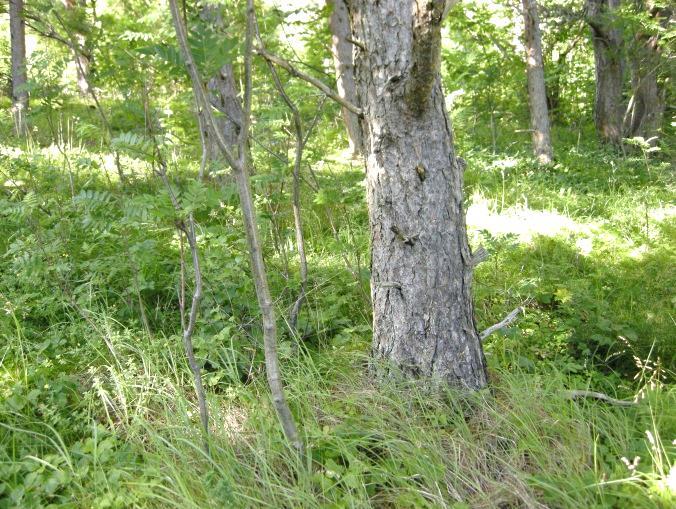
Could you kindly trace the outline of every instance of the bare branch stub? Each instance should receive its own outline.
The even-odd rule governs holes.
[[[495,332],[496,332],[507,327],[517,320],[519,314],[523,312],[524,309],[521,305],[508,314],[502,321],[495,324],[482,331],[479,336],[482,341]]]

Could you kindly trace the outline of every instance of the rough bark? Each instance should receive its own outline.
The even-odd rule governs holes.
[[[595,61],[595,72],[596,86],[594,110],[594,116],[596,128],[601,140],[607,143],[620,144],[622,139],[623,105],[623,81],[624,69],[622,37],[619,29],[613,26],[613,15],[620,5],[620,0],[587,0],[586,6],[587,12],[587,21],[591,30]]]
[[[11,43],[11,63],[12,97],[13,104],[12,109],[15,123],[15,127],[18,134],[25,134],[26,130],[26,116],[29,100],[28,93],[26,89],[27,78],[26,59],[25,26],[23,15],[23,0],[9,0],[10,31]]]
[[[554,155],[551,142],[549,115],[548,111],[541,38],[536,0],[522,0],[523,13],[525,28],[524,34],[525,38],[526,60],[528,87],[528,93],[531,123],[533,148],[536,157],[540,164],[550,164]]]
[[[665,94],[658,84],[656,62],[654,56],[650,52],[654,50],[647,46],[642,53],[643,57],[639,56],[632,59],[631,64],[631,81],[633,94],[624,117],[624,136],[629,137],[641,136],[647,139],[657,135],[661,127],[665,108]]]
[[[356,83],[364,113],[362,127],[367,174],[367,196],[372,248],[373,356],[395,371],[414,378],[431,378],[453,385],[473,389],[482,388],[487,382],[484,357],[474,321],[471,288],[472,269],[462,206],[462,166],[455,157],[450,121],[446,112],[439,74],[440,26],[446,5],[444,1],[412,0],[353,0],[348,3],[353,33],[363,46],[356,59]]]
[[[354,74],[353,47],[352,35],[347,7],[344,0],[327,0],[328,4],[332,5],[333,9],[330,16],[329,23],[332,35],[332,49],[338,92],[341,96],[352,104],[359,105]],[[342,114],[348,137],[350,151],[354,157],[361,155],[363,143],[359,116],[342,106]]]
[[[210,94],[209,99],[212,106],[223,115],[217,119],[218,127],[227,145],[233,149],[236,147],[240,135],[242,120],[242,113],[241,102],[238,96],[234,75],[234,70],[232,64],[226,64],[220,70],[218,74],[209,80],[208,87]],[[219,149],[214,139],[212,143],[218,154]]]
[[[234,74],[234,69],[231,62],[223,65],[215,75],[209,78],[207,86],[209,92],[208,97],[211,106],[222,114],[215,119],[217,126],[228,146],[235,151],[240,132],[242,119],[241,101],[238,95]],[[205,111],[197,114],[201,136],[203,152],[199,178],[206,176],[207,162],[216,160],[221,156],[215,133],[211,130],[209,122],[204,117]],[[228,28],[223,15],[222,6],[215,3],[206,2],[200,7],[199,16],[202,21],[208,24],[216,31],[223,32]]]

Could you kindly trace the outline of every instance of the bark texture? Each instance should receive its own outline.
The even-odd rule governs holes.
[[[238,94],[234,73],[234,67],[230,62],[221,67],[215,75],[210,77],[207,86],[209,103],[222,115],[216,118],[217,127],[230,149],[234,151],[238,142],[242,121],[242,115],[241,100]],[[204,118],[205,111],[197,114],[203,147],[202,162],[200,168],[200,177],[206,176],[207,162],[219,160],[220,150],[217,143],[215,133],[211,130],[209,122]],[[224,33],[227,29],[227,23],[224,18],[222,5],[205,1],[201,6],[199,13],[200,19],[218,33]]]
[[[623,107],[623,83],[624,69],[622,39],[619,29],[613,26],[613,14],[620,6],[620,0],[587,0],[586,6],[587,12],[587,21],[591,29],[595,61],[595,68],[596,88],[594,110],[594,116],[596,128],[599,135],[604,142],[615,144],[620,144],[622,139]]]
[[[11,43],[11,68],[13,112],[17,134],[24,134],[26,131],[26,116],[28,105],[28,93],[25,87],[27,82],[26,58],[25,25],[23,17],[23,0],[9,0],[10,31]]]
[[[356,84],[363,111],[362,127],[367,173],[367,190],[372,250],[373,355],[410,377],[432,378],[460,387],[479,389],[487,384],[484,358],[474,320],[471,290],[472,269],[462,206],[462,167],[454,153],[450,121],[447,115],[439,75],[440,25],[447,4],[443,1],[402,0],[352,0],[348,3],[353,33],[364,48],[356,57]]]
[[[338,94],[352,104],[359,105],[354,74],[353,46],[349,16],[345,0],[327,0],[333,7],[329,22],[332,35],[332,50],[337,82]],[[363,142],[359,117],[344,106],[342,113],[348,136],[349,146],[353,156],[361,155]]]
[[[237,89],[234,77],[234,70],[232,64],[227,64],[222,66],[218,74],[210,79],[208,85],[208,89],[210,93],[209,99],[212,106],[223,115],[217,119],[218,127],[227,145],[233,150],[237,144],[240,134],[242,122],[242,114],[241,101],[238,95]],[[217,154],[220,152],[214,139],[210,143]]]
[[[532,135],[534,153],[540,164],[548,164],[552,162],[553,152],[551,141],[550,127],[545,80],[540,27],[536,0],[522,0],[522,4],[525,27],[524,35],[525,41],[528,90]]]

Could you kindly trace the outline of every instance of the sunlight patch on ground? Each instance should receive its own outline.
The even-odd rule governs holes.
[[[219,401],[218,413],[218,417],[213,424],[220,427],[227,437],[233,441],[247,431],[246,425],[249,417],[249,413],[245,407],[226,401]]]
[[[18,158],[24,154],[24,150],[20,148],[7,145],[0,144],[0,156],[12,158]]]
[[[665,220],[676,216],[676,206],[670,205],[669,206],[652,209],[648,210],[648,217],[653,220],[657,222],[661,222]]]
[[[497,201],[474,195],[467,212],[467,223],[469,230],[485,230],[495,236],[511,234],[516,235],[519,241],[523,243],[531,242],[535,236],[545,236],[552,237],[571,233],[583,236],[579,241],[579,249],[585,254],[589,254],[591,250],[591,241],[589,237],[594,235],[596,228],[593,224],[577,222],[569,217],[555,210],[534,210],[525,205],[521,205],[510,207],[498,212]]]

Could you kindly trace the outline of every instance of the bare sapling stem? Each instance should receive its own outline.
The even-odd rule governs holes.
[[[201,375],[201,368],[195,357],[192,339],[194,332],[203,290],[198,248],[195,230],[194,216],[190,212],[186,219],[179,218],[176,222],[176,227],[179,235],[180,247],[180,272],[179,307],[182,329],[182,338],[189,366],[193,375],[201,422],[204,434],[204,451],[209,454],[208,436],[209,432],[209,418],[205,392]],[[185,285],[186,279],[185,274],[184,235],[190,250],[194,276],[194,285],[190,308],[186,323],[185,310]],[[173,191],[166,172],[166,163],[156,147],[159,168],[158,173],[169,194],[172,204],[178,216],[182,215],[184,209]]]
[[[276,319],[268,283],[249,180],[249,175],[251,162],[247,148],[249,137],[251,109],[252,79],[251,74],[254,4],[252,0],[247,0],[247,24],[244,61],[245,73],[245,84],[243,104],[243,116],[240,136],[237,146],[237,155],[233,154],[219,130],[207,99],[202,80],[189,47],[186,29],[181,17],[176,0],[168,0],[180,50],[191,79],[198,106],[204,112],[204,116],[215,135],[217,143],[225,159],[235,174],[257,297],[262,317],[264,349],[267,377],[273,402],[285,436],[290,444],[299,452],[303,454],[303,446],[285,396],[277,352],[277,334]]]
[[[270,61],[266,60],[267,65],[273,78],[275,87],[291,113],[294,127],[295,139],[295,155],[293,169],[293,180],[292,203],[297,250],[299,255],[300,275],[300,285],[297,297],[292,307],[289,318],[289,325],[292,332],[296,333],[298,316],[306,296],[308,269],[301,215],[300,192],[300,174],[303,152],[306,141],[303,131],[299,110],[287,93],[280,79],[275,67]],[[258,27],[257,20],[255,20],[255,31],[258,44],[264,51],[264,44]]]

